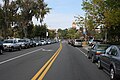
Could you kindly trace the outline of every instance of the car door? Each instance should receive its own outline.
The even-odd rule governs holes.
[[[110,62],[109,63],[115,66],[115,65],[120,63],[119,62],[117,59],[119,50],[118,49],[115,45],[113,48],[112,46],[112,48],[110,56]],[[110,65],[109,66],[110,68]]]
[[[106,50],[105,54],[101,54],[101,63],[103,67],[107,69],[109,67],[110,61],[109,62],[110,59],[112,46],[110,47]]]
[[[18,45],[16,40],[14,40],[14,48],[18,48]]]

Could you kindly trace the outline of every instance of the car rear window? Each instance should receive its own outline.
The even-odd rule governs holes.
[[[81,42],[81,40],[76,40],[76,42]]]
[[[98,45],[98,50],[106,50],[108,46],[109,45]]]

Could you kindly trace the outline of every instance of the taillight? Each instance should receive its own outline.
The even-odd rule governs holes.
[[[101,51],[97,51],[96,54],[97,55],[103,54],[102,53]]]

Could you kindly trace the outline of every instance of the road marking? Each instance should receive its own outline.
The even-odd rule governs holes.
[[[47,50],[43,48],[42,47],[42,51],[50,52],[54,50],[49,49]]]
[[[36,50],[35,50],[31,52],[29,52],[25,54],[12,58],[8,59],[4,61],[0,62],[0,65],[11,61],[22,57],[33,53],[39,51],[43,49],[41,48]]]
[[[77,49],[81,52],[87,57],[88,57],[88,55],[78,48],[75,49]]]
[[[55,61],[59,54],[62,49],[62,45],[61,43],[59,48],[55,53],[46,63],[35,75],[31,80],[42,80],[52,65],[54,61]]]

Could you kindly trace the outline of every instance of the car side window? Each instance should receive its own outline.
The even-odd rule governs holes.
[[[14,43],[17,43],[16,39],[15,41],[14,39]]]
[[[114,46],[111,51],[111,55],[116,56],[117,56],[118,52],[116,48]]]
[[[95,50],[97,46],[95,45],[93,49]]]
[[[106,49],[106,54],[110,55],[111,53],[111,48],[113,47],[108,47],[110,48]]]

